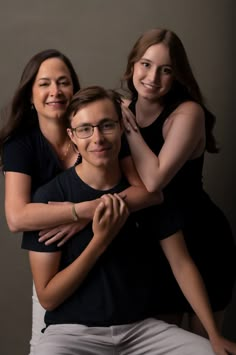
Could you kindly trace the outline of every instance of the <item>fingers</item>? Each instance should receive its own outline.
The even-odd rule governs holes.
[[[105,210],[105,205],[103,201],[101,201],[96,208],[94,214],[93,220],[94,222],[99,224],[101,221],[103,217]]]
[[[43,242],[53,237],[54,236],[59,234],[60,232],[61,234],[61,227],[54,227],[56,228],[47,229],[40,231],[39,234],[40,237],[38,241],[41,242]]]
[[[119,210],[119,214],[122,215],[130,214],[129,213],[129,211],[127,206],[125,202],[125,201],[126,195],[125,197],[125,198],[124,198],[118,194],[114,194],[114,198],[115,196],[118,203],[119,200],[119,207],[118,205]]]
[[[74,233],[70,233],[64,237],[57,245],[59,247],[63,246],[71,237],[73,234]]]
[[[62,239],[64,235],[64,232],[60,232],[58,233],[53,237],[49,239],[45,242],[45,246],[46,244],[47,246],[52,244]]]
[[[40,238],[38,240],[40,243],[45,242],[45,245],[50,245],[54,243],[59,241],[58,247],[61,242],[67,238],[66,240],[70,238],[74,233],[74,229],[72,227],[75,225],[73,224],[68,224],[66,225],[61,225],[57,227],[51,229],[47,229],[42,231],[41,230],[39,234]]]
[[[120,217],[118,216],[123,216],[128,214],[128,209],[126,204],[123,198],[116,193],[114,195],[110,194],[103,195],[101,198],[103,199],[104,203],[104,207],[106,207],[106,216],[111,215],[115,218]]]
[[[138,130],[138,128],[135,117],[131,111],[126,107],[123,105],[122,104],[122,109],[123,123],[125,128],[128,132],[132,131],[132,130],[137,132]]]
[[[119,232],[119,231],[123,226],[129,214],[128,209],[126,205],[124,200],[117,194],[106,194],[101,197],[102,203],[100,203],[95,211],[92,227],[93,228],[94,236],[93,240],[97,247],[102,247],[103,252],[112,241]]]

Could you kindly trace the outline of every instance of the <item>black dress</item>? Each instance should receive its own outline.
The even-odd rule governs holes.
[[[204,190],[202,180],[202,174],[204,159],[204,153],[201,156],[195,159],[187,161],[164,190],[164,195],[166,203],[163,204],[162,213],[168,213],[169,208],[171,208],[171,213],[175,212],[182,221],[182,228],[188,249],[198,268],[204,280],[208,293],[212,307],[214,311],[222,310],[230,303],[234,286],[236,271],[236,249],[230,225],[224,214],[215,204]],[[159,258],[158,285],[158,297],[160,306],[159,313],[169,313],[181,311],[190,311],[191,309],[181,292],[173,276],[167,261],[162,253]],[[140,128],[141,134],[145,141],[155,154],[158,155],[164,143],[164,139],[162,133],[164,123],[172,111],[174,111],[179,104],[176,104],[165,108],[156,120],[149,127]],[[158,224],[166,223],[172,219],[158,218]],[[135,114],[135,101],[130,104],[131,111]]]

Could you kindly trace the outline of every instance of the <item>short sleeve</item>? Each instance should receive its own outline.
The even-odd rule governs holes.
[[[29,139],[24,138],[20,136],[21,137],[13,138],[9,139],[4,145],[3,150],[3,170],[6,171],[18,172],[26,174],[32,176],[32,170],[34,159],[33,150]]]
[[[50,245],[45,245],[45,243],[44,242],[40,242],[38,241],[39,237],[39,231],[28,231],[23,233],[21,248],[23,249],[40,252],[56,252],[61,250],[62,249],[55,244],[57,243],[54,243]]]

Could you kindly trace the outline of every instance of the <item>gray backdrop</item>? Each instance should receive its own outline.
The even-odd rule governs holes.
[[[109,88],[118,87],[120,78],[124,70],[128,53],[137,37],[144,31],[153,27],[168,27],[177,32],[183,41],[190,58],[195,73],[210,108],[217,116],[216,136],[222,147],[221,154],[206,156],[205,177],[205,187],[212,197],[225,212],[229,219],[236,235],[236,220],[234,183],[235,171],[233,151],[235,137],[235,98],[236,90],[234,81],[236,77],[235,70],[235,32],[236,8],[234,0],[119,0],[56,0],[35,2],[31,0],[2,0],[0,8],[0,41],[1,55],[0,78],[1,85],[0,106],[4,105],[12,95],[24,66],[30,57],[38,51],[48,48],[57,48],[69,56],[77,69],[82,85],[99,84]],[[0,314],[1,320],[0,355],[26,355],[28,351],[28,342],[30,337],[31,317],[31,277],[26,252],[20,249],[21,236],[10,233],[5,222],[3,201],[4,197],[4,180],[0,176],[0,266]],[[225,335],[236,341],[236,296],[232,303],[228,310],[224,328]]]

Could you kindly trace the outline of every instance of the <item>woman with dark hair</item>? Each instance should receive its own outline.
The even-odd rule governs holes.
[[[80,89],[80,84],[75,71],[69,59],[58,50],[48,49],[34,55],[27,64],[23,72],[17,89],[7,112],[7,118],[0,132],[0,156],[1,167],[5,175],[5,208],[8,225],[12,232],[16,232],[35,229],[38,225],[40,229],[51,227],[49,237],[44,231],[43,240],[53,236],[49,243],[55,239],[64,242],[62,238],[73,234],[78,225],[73,223],[73,215],[69,204],[65,205],[45,206],[30,203],[32,195],[37,188],[52,179],[55,175],[79,161],[79,153],[71,143],[66,131],[65,122],[63,116],[68,105],[74,93]],[[40,305],[34,290],[33,295],[33,321],[31,345],[31,351],[36,341],[44,324],[43,320],[45,311]],[[60,225],[60,232],[53,231],[53,227],[63,223],[71,223],[64,227]]]
[[[40,230],[39,241],[48,244],[57,243],[61,247],[67,240],[91,221],[95,210],[101,200],[86,201],[79,203],[54,203],[49,204],[31,203],[31,198],[36,189],[49,181],[62,171],[80,162],[80,155],[75,145],[71,141],[66,130],[66,121],[64,115],[74,93],[81,88],[75,71],[69,59],[58,50],[50,49],[41,52],[33,56],[25,67],[17,89],[10,106],[7,119],[0,132],[0,149],[1,167],[5,175],[5,207],[8,226],[12,232]],[[131,186],[123,192],[129,207],[131,211],[149,206],[161,201],[159,193],[148,193],[134,170],[130,182]],[[33,324],[31,344],[31,352],[36,343],[44,324],[43,320],[45,311],[39,304],[34,289],[33,304]]]
[[[71,207],[54,206],[41,211],[40,206],[29,204],[32,192],[41,185],[47,182],[60,172],[78,161],[79,155],[74,146],[71,145],[66,130],[63,115],[74,93],[81,88],[75,71],[69,59],[57,50],[50,49],[41,52],[32,57],[26,66],[21,77],[20,82],[8,110],[7,119],[0,132],[0,147],[1,167],[5,173],[6,213],[7,222],[11,231],[16,232],[34,229],[36,220],[41,229],[65,222],[72,222]],[[43,174],[38,173],[38,166],[42,167]]]
[[[218,148],[212,131],[215,123],[215,117],[206,107],[200,90],[192,71],[182,42],[174,32],[166,29],[152,29],[143,34],[137,41],[129,54],[127,66],[123,79],[131,94],[131,100],[126,100],[123,109],[124,124],[126,128],[126,134],[132,157],[138,172],[148,191],[159,191],[163,190],[165,203],[161,209],[163,214],[170,213],[182,221],[182,228],[189,251],[200,271],[205,283],[216,319],[219,327],[221,327],[224,311],[231,300],[235,277],[235,246],[230,225],[222,212],[212,201],[203,189],[202,174],[205,151],[212,153],[218,153]],[[189,328],[198,334],[205,335],[204,331],[198,319],[184,299],[172,275],[164,257],[160,264],[159,282],[163,285],[163,294],[158,296],[162,299],[162,306],[159,311],[164,319],[170,319],[176,323],[180,322],[184,312],[189,312]],[[165,223],[165,218],[160,218],[160,223]],[[126,165],[130,158],[126,158]]]

